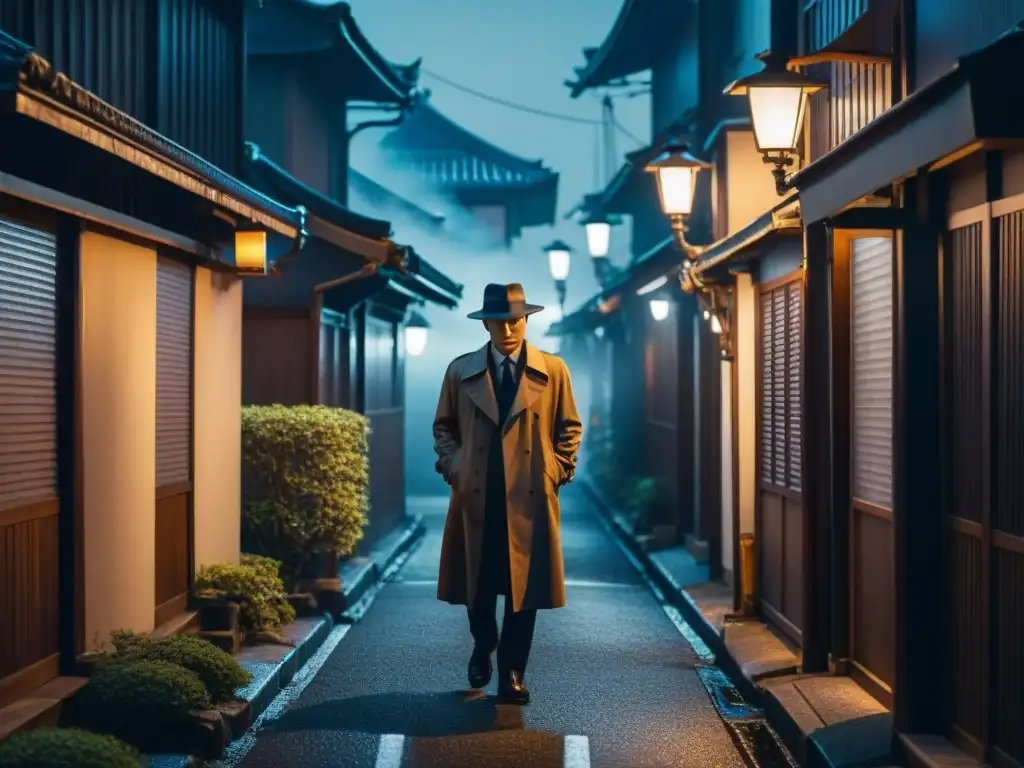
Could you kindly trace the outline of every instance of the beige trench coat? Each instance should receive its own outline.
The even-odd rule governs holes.
[[[574,400],[569,373],[563,361],[526,343],[526,365],[514,403],[505,422],[502,446],[506,481],[509,557],[514,610],[556,608],[565,606],[564,569],[560,533],[559,488],[572,480],[583,430]],[[474,352],[455,359],[446,370],[433,428],[438,470],[452,487],[442,545],[438,585],[438,599],[454,604],[471,605],[475,594],[483,541],[488,450],[492,436],[497,428],[498,406],[487,362],[489,344]]]

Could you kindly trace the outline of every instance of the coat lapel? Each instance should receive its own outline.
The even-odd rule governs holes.
[[[487,364],[487,356],[489,352],[489,344],[486,344],[468,357],[462,377],[465,392],[472,402],[496,425],[498,424],[498,406],[496,397]]]
[[[507,427],[521,412],[532,407],[539,399],[546,389],[548,382],[548,374],[542,352],[528,343],[523,342],[526,355],[526,369],[523,374],[514,400],[503,428]]]

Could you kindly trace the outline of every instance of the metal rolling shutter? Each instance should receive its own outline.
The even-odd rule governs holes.
[[[47,232],[0,219],[0,511],[56,498],[56,237]]]
[[[851,373],[853,412],[853,495],[860,500],[889,509],[892,502],[892,390],[893,310],[892,241],[887,238],[862,238],[852,242],[852,348]]]
[[[802,418],[801,386],[802,378],[802,285],[800,281],[794,281],[786,286],[787,306],[787,374],[788,390],[787,407],[788,486],[794,490],[801,490],[802,476]]]
[[[762,391],[761,416],[761,478],[763,482],[771,482],[773,461],[772,452],[773,418],[773,404],[771,380],[773,339],[774,329],[771,310],[772,293],[761,293],[762,351],[761,383]]]
[[[156,488],[191,481],[192,363],[193,272],[190,266],[162,257],[158,260],[157,283],[156,470]]]
[[[786,294],[785,289],[777,289],[772,292],[772,305],[773,325],[771,381],[773,406],[773,466],[772,481],[779,486],[786,486],[787,403],[787,361]]]

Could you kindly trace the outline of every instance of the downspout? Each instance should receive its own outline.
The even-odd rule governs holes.
[[[300,220],[296,237],[293,239],[291,247],[284,255],[274,261],[270,268],[270,273],[278,278],[281,274],[280,267],[286,264],[297,256],[305,244],[308,233],[306,229],[307,212],[304,206],[297,206],[296,209],[299,213]]]
[[[343,103],[342,108],[344,112],[342,123],[346,127],[339,152],[344,156],[338,162],[336,171],[337,177],[335,181],[337,188],[334,196],[347,206],[348,199],[348,183],[349,153],[351,142],[361,131],[371,128],[379,128],[396,127],[402,123],[414,105],[414,98],[408,98],[396,107],[400,111],[396,117],[388,119],[369,120],[358,124],[351,129],[347,129],[347,118],[349,107],[347,103]]]

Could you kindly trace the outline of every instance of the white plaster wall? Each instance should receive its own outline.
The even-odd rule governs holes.
[[[732,234],[755,220],[782,200],[776,192],[774,179],[756,148],[752,130],[730,130],[727,134],[727,157],[726,164],[728,199],[727,203],[728,233]]]
[[[739,274],[736,278],[736,316],[737,348],[736,352],[737,378],[738,457],[739,485],[739,532],[753,534],[755,529],[755,506],[757,475],[756,457],[758,436],[756,432],[757,362],[755,354],[757,297],[756,288],[749,274]]]
[[[200,268],[196,270],[195,301],[194,427],[194,506],[195,560],[197,568],[207,564],[238,561],[240,549],[241,469],[241,395],[242,279]]]
[[[721,523],[722,545],[722,564],[730,579],[734,571],[733,544],[734,539],[733,508],[733,478],[735,469],[733,465],[732,370],[733,363],[722,361],[720,365],[721,411]]]
[[[154,615],[155,570],[156,272],[156,251],[87,231],[81,238],[81,290],[82,312],[81,346],[84,524],[85,642],[90,649],[116,629],[152,630]]]

